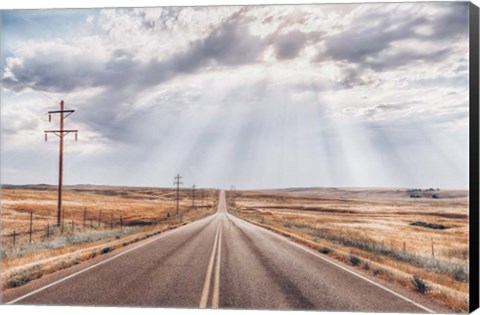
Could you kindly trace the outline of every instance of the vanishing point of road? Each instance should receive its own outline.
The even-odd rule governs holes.
[[[375,279],[310,249],[292,242],[286,238],[228,214],[223,190],[219,196],[218,210],[215,214],[182,227],[161,234],[44,277],[18,288],[3,291],[2,304],[132,306],[196,308],[285,309],[384,312],[446,312],[442,308],[420,295]]]

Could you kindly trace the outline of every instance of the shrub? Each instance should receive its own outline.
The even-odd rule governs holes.
[[[139,227],[129,227],[122,230],[124,231],[112,230],[100,231],[92,230],[79,233],[72,235],[59,236],[54,238],[40,242],[31,244],[27,243],[23,243],[13,247],[1,248],[0,257],[2,260],[8,258],[20,257],[33,252],[45,249],[53,250],[67,246],[71,244],[89,243],[98,241],[104,239],[113,237],[117,239],[123,234],[125,235],[142,231]]]
[[[318,251],[323,254],[328,254],[330,253],[330,249],[326,247],[321,247]]]
[[[410,225],[414,226],[418,226],[433,229],[437,229],[442,230],[450,228],[441,224],[437,224],[424,222],[420,221],[417,221],[410,224]]]
[[[293,224],[289,222],[285,222],[284,224],[283,222],[283,226],[287,228],[291,228],[295,226]]]
[[[418,255],[410,252],[388,247],[372,239],[356,234],[348,234],[334,233],[328,230],[322,229],[316,229],[307,225],[285,222],[283,225],[309,234],[313,236],[315,240],[328,240],[334,243],[349,247],[355,248],[379,255],[389,257],[395,260],[405,262],[413,266],[432,270],[433,272],[450,275],[459,281],[468,282],[469,276],[469,272],[468,263],[446,260]],[[465,251],[468,256],[468,247]],[[445,226],[446,229],[450,228]]]
[[[429,289],[425,282],[418,276],[416,275],[415,274],[411,280],[411,281],[414,286],[416,290],[422,294],[426,293],[428,290]]]
[[[105,254],[111,252],[112,250],[112,248],[110,247],[106,247],[102,249],[101,254]]]
[[[370,264],[368,262],[364,262],[363,267],[363,269],[368,270],[370,269]]]
[[[361,261],[358,257],[351,255],[349,259],[352,266],[357,266]]]
[[[17,277],[8,281],[8,286],[12,288],[21,286],[25,284],[31,280],[31,276],[26,274],[24,275],[20,275]]]

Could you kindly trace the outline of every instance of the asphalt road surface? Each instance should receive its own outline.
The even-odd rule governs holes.
[[[213,215],[179,228],[112,252],[68,269],[49,275],[20,287],[3,292],[2,304],[137,306],[197,308],[276,309],[301,309],[382,312],[445,312],[446,310],[419,295],[369,277],[356,270],[271,232],[229,215],[226,208],[225,194],[222,190],[219,197],[218,211]]]

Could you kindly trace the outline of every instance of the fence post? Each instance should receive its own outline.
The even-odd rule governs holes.
[[[49,223],[47,223],[47,233],[46,237],[47,235],[47,240],[49,240],[49,236],[50,232],[49,227]]]
[[[121,231],[123,231],[123,219],[121,215],[120,217],[120,223]]]
[[[436,259],[435,258],[434,245],[433,238],[431,240],[431,248],[432,258]]]
[[[86,207],[84,207],[84,211],[83,224],[83,229],[85,229],[86,225],[86,213],[87,215],[86,211]]]
[[[113,229],[113,213],[111,210],[111,217],[110,224],[110,228]]]
[[[99,230],[101,227],[101,218],[102,212],[100,209],[99,212],[98,226]]]
[[[72,229],[72,236],[74,233],[74,220],[71,221]]]
[[[64,220],[65,214],[65,210],[62,206],[62,211],[61,226],[61,235],[63,235],[64,229]]]
[[[30,215],[30,221],[29,236],[29,244],[33,243],[32,242],[32,225],[33,213],[31,210]]]
[[[16,241],[16,232],[17,231],[13,230],[13,247],[15,247]]]

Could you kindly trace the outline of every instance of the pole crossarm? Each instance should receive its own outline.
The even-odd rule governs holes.
[[[45,138],[47,138],[47,133],[52,133],[56,135],[58,137],[62,137],[67,135],[70,133],[75,133],[75,140],[79,139],[78,138],[77,136],[78,130],[45,130]]]
[[[53,111],[48,111],[49,114],[60,113],[73,113],[76,111],[74,110],[55,110]]]
[[[63,129],[65,130],[46,130],[43,132],[48,133],[67,133],[78,132],[78,130],[67,130]]]
[[[64,117],[61,119],[65,119],[75,112],[75,110],[56,110],[52,111],[48,111],[49,117],[49,121],[51,121],[51,115],[54,114],[58,114],[56,113],[62,114],[62,116]],[[66,114],[67,115],[63,115],[65,112]]]

